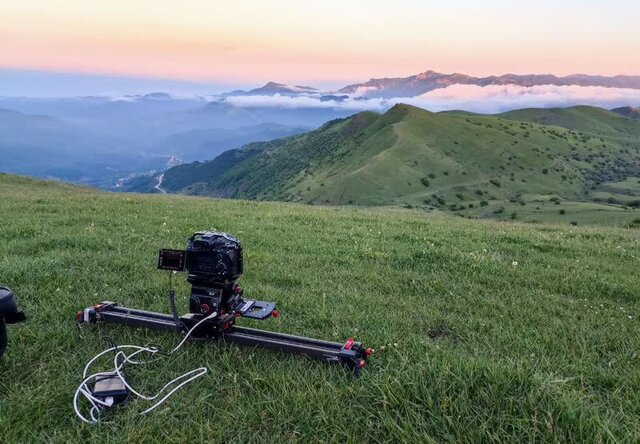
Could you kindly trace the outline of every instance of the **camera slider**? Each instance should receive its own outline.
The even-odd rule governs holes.
[[[169,271],[169,299],[171,315],[123,307],[113,302],[103,302],[77,313],[78,324],[104,322],[161,330],[175,331],[185,335],[183,342],[189,336],[205,339],[214,339],[246,346],[266,348],[277,351],[297,353],[313,358],[339,364],[358,374],[373,350],[363,348],[362,344],[350,338],[345,344],[237,326],[235,322],[239,318],[262,320],[278,316],[275,303],[244,299],[244,290],[236,283],[243,271],[243,249],[240,241],[228,233],[199,231],[188,238],[186,250],[160,249],[158,257],[157,269]],[[175,305],[175,295],[171,285],[172,273],[188,271],[187,281],[192,285],[189,300],[189,314],[179,317]]]
[[[333,342],[239,326],[235,326],[235,319],[242,317],[260,320],[278,316],[274,303],[249,300],[233,313],[220,314],[209,320],[205,321],[191,332],[191,337],[217,340],[252,347],[260,347],[277,351],[302,354],[308,357],[342,365],[358,376],[372,352],[370,348],[364,349],[361,343],[350,339],[344,343]],[[160,330],[181,332],[181,327],[171,315],[124,307],[108,300],[77,313],[76,317],[79,324],[104,322]],[[207,317],[203,314],[189,313],[178,319],[190,330]]]

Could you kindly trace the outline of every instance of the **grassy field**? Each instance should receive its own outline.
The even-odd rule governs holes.
[[[475,221],[447,215],[404,210],[336,208],[170,196],[111,194],[0,175],[0,281],[14,290],[29,322],[9,329],[10,348],[0,362],[0,442],[60,442],[331,441],[478,442],[482,441],[633,442],[640,441],[640,348],[639,299],[640,231],[629,229]],[[70,402],[85,362],[104,347],[107,335],[119,343],[176,345],[176,335],[108,326],[89,326],[80,334],[74,323],[74,311],[105,299],[152,310],[168,311],[166,276],[155,270],[157,250],[162,247],[182,248],[185,238],[196,229],[225,229],[244,241],[246,272],[241,281],[248,295],[278,302],[282,316],[258,325],[263,328],[341,341],[354,336],[377,350],[360,379],[338,368],[297,356],[213,343],[188,343],[178,354],[131,373],[135,385],[155,393],[166,381],[198,366],[207,366],[211,372],[174,396],[151,416],[138,416],[148,405],[137,400],[110,416],[113,422],[89,427],[75,418]],[[179,304],[186,308],[187,284],[178,278]]]

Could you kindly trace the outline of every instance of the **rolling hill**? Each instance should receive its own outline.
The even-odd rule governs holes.
[[[590,135],[605,136],[611,138],[634,139],[638,134],[640,126],[637,122],[632,121],[614,110],[610,111],[600,108],[585,106],[577,106],[568,108],[534,109],[528,109],[508,111],[497,116],[507,119],[527,122],[550,126],[557,126]]]
[[[396,105],[384,114],[364,112],[345,119],[334,120],[311,132],[264,143],[255,143],[224,153],[212,161],[180,165],[165,172],[162,185],[166,191],[209,196],[290,201],[317,204],[375,206],[383,205],[400,206],[452,212],[461,216],[522,219],[531,221],[560,220],[577,223],[592,222],[619,223],[633,218],[634,208],[640,207],[640,188],[632,186],[621,196],[599,194],[621,182],[640,181],[640,122],[599,108],[581,107],[561,109],[523,110],[492,116],[461,112],[433,113],[407,105]],[[134,191],[150,191],[154,182],[150,177],[146,183],[137,183]]]

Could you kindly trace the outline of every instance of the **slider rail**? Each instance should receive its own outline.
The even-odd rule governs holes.
[[[96,321],[101,321],[109,323],[116,323],[134,327],[141,327],[161,330],[176,331],[180,331],[180,327],[176,323],[171,315],[141,310],[122,307],[110,302],[104,302],[95,307],[96,315]]]
[[[311,358],[323,360],[332,363],[338,363],[350,369],[357,375],[367,358],[367,354],[363,348],[361,343],[350,340],[346,343],[340,343],[269,331],[232,325],[226,330],[220,331],[212,324],[210,329],[203,334],[202,330],[194,333],[194,337],[212,338],[244,346],[260,347],[277,351],[301,354]],[[180,328],[175,322],[172,315],[124,307],[107,301],[78,313],[80,323],[87,322],[91,323],[102,322],[122,324],[128,326],[180,332]],[[190,329],[201,318],[188,315],[180,318]],[[204,329],[205,324],[197,330]]]
[[[235,343],[240,345],[257,346],[283,352],[299,353],[312,358],[320,359],[330,362],[335,362],[357,366],[359,362],[364,357],[361,344],[353,342],[347,350],[344,344],[285,334],[243,327],[234,326],[226,332],[222,333],[220,338],[225,341]]]

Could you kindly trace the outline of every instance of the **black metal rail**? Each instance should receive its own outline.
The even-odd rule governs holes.
[[[215,339],[240,345],[265,348],[277,351],[301,354],[311,358],[323,360],[330,363],[338,363],[350,369],[357,375],[371,353],[371,349],[364,349],[361,343],[350,339],[345,343],[340,343],[238,326],[234,324],[234,315],[228,315],[221,320],[215,317],[211,322],[206,321],[193,332],[193,336]],[[124,307],[118,305],[112,302],[106,301],[77,313],[77,319],[79,323],[92,323],[101,322],[122,324],[127,326],[148,328],[157,330],[180,331],[179,327],[171,315]],[[192,328],[203,316],[190,314],[179,318],[188,328]]]

